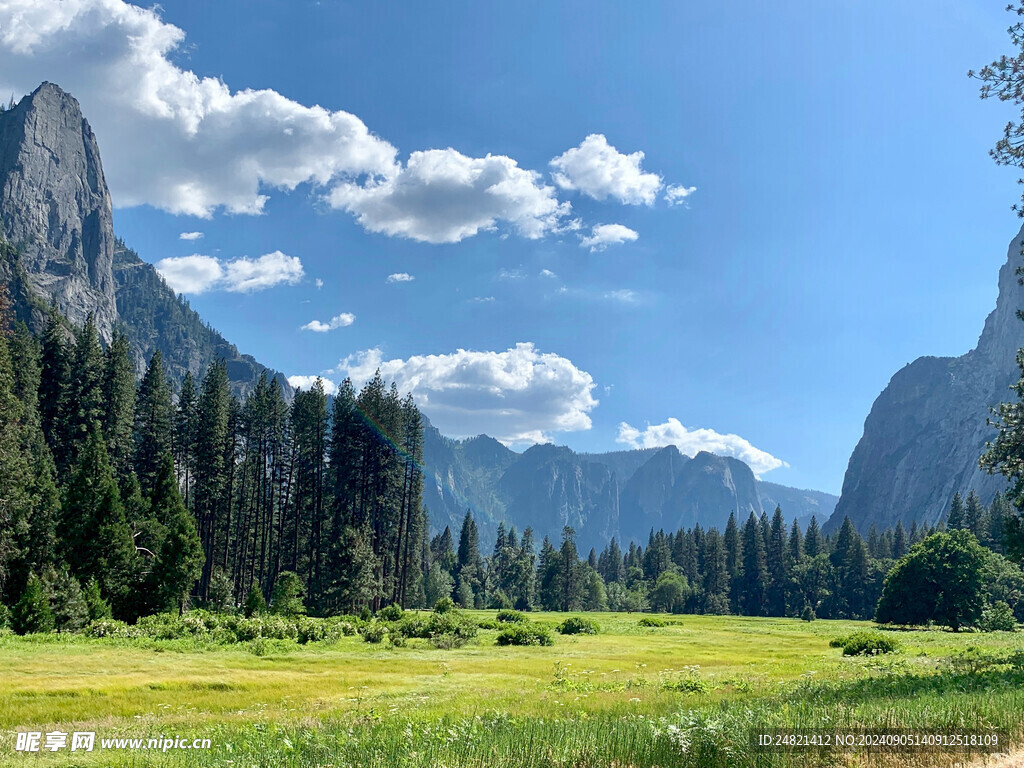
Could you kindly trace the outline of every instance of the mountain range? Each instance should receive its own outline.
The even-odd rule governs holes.
[[[211,362],[224,358],[235,394],[244,395],[263,372],[278,380],[289,399],[292,391],[283,375],[240,353],[169,288],[157,271],[114,235],[111,199],[105,181],[97,142],[75,99],[55,84],[45,83],[12,108],[0,112],[0,277],[8,287],[17,316],[38,331],[43,327],[52,304],[74,328],[92,316],[105,343],[118,331],[128,337],[140,376],[150,356],[159,349],[170,378],[179,384],[186,371],[200,377]],[[576,529],[581,548],[601,547],[612,537],[645,543],[651,530],[701,526],[723,528],[731,511],[741,519],[781,505],[787,517],[807,521],[813,513],[824,523],[836,503],[835,496],[760,482],[744,462],[703,452],[690,459],[673,447],[588,454],[552,445],[536,445],[519,454],[487,435],[465,440],[447,439],[427,422],[425,430],[425,502],[434,532],[449,526],[457,533],[467,509],[477,518],[482,545],[490,546],[500,522],[557,540],[566,524]]]

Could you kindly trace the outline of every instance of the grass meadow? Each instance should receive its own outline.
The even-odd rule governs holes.
[[[421,767],[655,766],[727,768],[818,765],[953,765],[972,756],[948,754],[882,757],[827,751],[800,754],[772,753],[749,744],[752,728],[909,728],[939,732],[1002,730],[1018,741],[1024,736],[1024,667],[1001,660],[1024,649],[1024,638],[1014,633],[955,633],[938,630],[893,632],[902,646],[897,654],[846,658],[829,640],[872,625],[862,622],[703,616],[665,617],[668,627],[639,627],[640,614],[591,614],[601,627],[601,634],[560,636],[551,647],[498,647],[495,630],[484,629],[465,647],[440,651],[424,640],[411,640],[403,647],[365,643],[357,634],[329,644],[277,640],[218,645],[192,640],[103,639],[54,635],[0,638],[0,765],[107,766],[171,765]],[[15,753],[15,731],[96,731],[98,748],[92,752]],[[213,749],[158,752],[99,749],[99,738],[211,738]],[[555,627],[565,615],[539,613],[531,618]],[[479,620],[494,619],[493,611],[468,612]]]

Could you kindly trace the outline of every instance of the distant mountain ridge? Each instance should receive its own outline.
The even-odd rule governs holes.
[[[36,330],[41,328],[51,300],[71,323],[80,326],[91,313],[106,343],[117,329],[129,338],[139,375],[153,352],[160,349],[168,376],[179,383],[187,370],[201,376],[210,363],[225,358],[233,390],[242,395],[251,388],[264,371],[279,382],[287,396],[293,392],[283,375],[242,354],[206,323],[164,281],[154,268],[116,239],[113,229],[112,204],[103,173],[98,144],[76,100],[55,84],[44,83],[11,109],[0,112],[0,234],[8,246],[0,256],[0,280],[11,286],[17,314]]]
[[[626,543],[631,540],[645,545],[650,530],[688,528],[698,524],[723,530],[731,511],[741,519],[781,506],[787,519],[797,518],[804,526],[813,514],[823,524],[831,514],[838,498],[825,493],[794,489],[757,480],[748,466],[737,459],[702,452],[689,459],[674,446],[597,454],[575,452],[564,446],[536,445],[519,454],[484,434],[464,441],[446,438],[428,422],[425,429],[424,454],[424,501],[434,533],[449,525],[456,534],[467,509],[475,515],[484,548],[493,543],[499,521],[521,530],[532,527],[538,540],[547,535],[557,541],[565,524],[574,527],[581,550],[603,547],[613,536]]]

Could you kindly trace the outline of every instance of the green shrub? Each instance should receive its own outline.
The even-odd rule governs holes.
[[[0,602],[0,630],[9,628],[11,615],[10,610]]]
[[[93,621],[86,627],[85,632],[87,636],[99,638],[113,637],[114,638],[128,638],[140,636],[135,629],[124,622],[110,618],[101,618]]]
[[[50,601],[41,579],[34,574],[30,574],[23,594],[12,610],[11,627],[18,634],[22,635],[32,633],[49,632],[54,629],[54,616],[50,606]]]
[[[388,629],[385,625],[373,622],[365,626],[362,631],[362,635],[364,642],[377,644],[382,642],[388,634]]]
[[[266,601],[262,592],[259,588],[254,586],[247,595],[243,605],[243,612],[246,618],[250,618],[258,614],[266,613],[267,609]]]
[[[376,617],[381,621],[392,622],[399,621],[403,616],[404,611],[396,602],[379,610]]]
[[[801,619],[806,622],[810,622],[816,620],[816,615],[814,609],[809,605],[805,605],[801,614]]]
[[[887,637],[882,633],[874,631],[859,631],[847,636],[835,638],[830,642],[830,647],[842,647],[844,656],[884,654],[896,652],[899,648],[899,644],[895,639]]]
[[[553,645],[554,641],[549,629],[541,624],[531,623],[512,623],[497,635],[497,644],[501,646],[548,646]]]
[[[557,628],[558,632],[564,635],[587,634],[595,635],[599,633],[600,628],[596,621],[581,617],[573,616],[564,620]]]
[[[482,629],[493,630],[502,628],[505,625],[495,620],[489,619],[478,619],[476,622],[478,628]]]
[[[289,617],[293,617],[305,614],[306,610],[302,598],[305,590],[305,586],[300,576],[293,571],[283,571],[277,575],[273,589],[270,609],[272,613]]]
[[[433,607],[433,611],[438,614],[443,614],[455,610],[456,607],[454,602],[451,597],[445,596],[436,601]]]
[[[505,609],[498,611],[495,621],[503,623],[522,623],[528,621],[528,617],[523,613],[517,610],[511,609]]]
[[[988,606],[983,610],[982,617],[979,623],[979,628],[984,632],[1002,631],[1015,632],[1017,627],[1016,619],[1010,606],[1003,601],[997,601],[993,604]]]
[[[665,627],[669,624],[663,619],[652,616],[647,616],[642,618],[638,622],[638,626],[648,628],[658,628]]]

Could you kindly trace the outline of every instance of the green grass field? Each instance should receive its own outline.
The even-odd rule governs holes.
[[[893,632],[902,645],[899,653],[873,657],[844,657],[828,640],[871,625],[865,623],[701,616],[665,617],[677,623],[661,628],[639,628],[640,614],[592,614],[603,630],[599,635],[558,636],[552,647],[497,647],[494,630],[484,630],[466,647],[441,651],[418,639],[398,648],[366,643],[357,635],[329,645],[273,641],[209,647],[195,641],[88,639],[76,636],[0,636],[0,764],[19,765],[438,766],[756,766],[877,764],[833,751],[810,757],[771,753],[749,746],[752,728],[912,728],[946,732],[957,729],[1010,731],[1017,740],[1024,734],[1024,669],[994,659],[1024,649],[1024,638],[1010,633]],[[211,738],[213,749],[161,753],[121,750],[27,754],[14,752],[16,731],[95,731],[98,736]],[[932,755],[916,764],[952,764],[952,756]],[[555,626],[563,615],[535,614],[533,618]],[[473,616],[493,619],[494,612],[480,612]],[[913,762],[903,755],[893,765]]]

